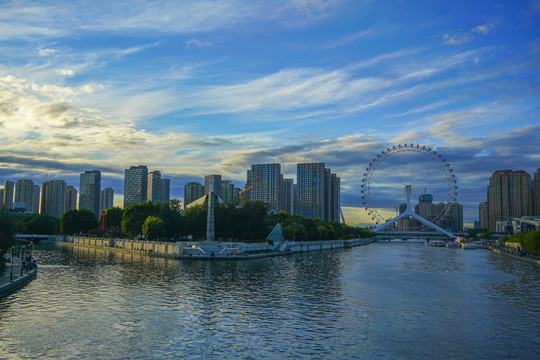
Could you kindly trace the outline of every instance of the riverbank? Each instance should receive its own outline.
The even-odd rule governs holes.
[[[494,252],[508,256],[516,259],[533,263],[540,265],[540,260],[535,259],[525,255],[519,255],[498,249],[494,247],[490,246],[489,249],[490,250]]]
[[[105,248],[117,251],[163,257],[184,259],[235,260],[287,255],[304,252],[342,248],[347,248],[364,245],[374,242],[374,239],[327,240],[317,241],[289,242],[271,244],[267,243],[216,242],[179,242],[173,243],[136,240],[71,236],[56,238],[56,242],[62,245],[98,248]]]
[[[6,270],[4,275],[0,276],[0,298],[4,297],[24,286],[36,277],[37,272],[37,268],[27,272],[23,272],[21,277],[21,269],[22,263],[21,259],[17,258],[12,258],[13,263],[6,263]]]

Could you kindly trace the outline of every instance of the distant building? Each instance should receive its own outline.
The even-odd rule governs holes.
[[[540,217],[540,168],[538,168],[535,173],[534,175],[532,194],[533,200],[532,198],[533,206],[533,211],[532,215],[535,216]]]
[[[25,211],[30,212],[34,211],[34,182],[31,180],[17,180],[15,188],[15,197],[14,202],[20,204],[24,204]]]
[[[225,204],[229,204],[234,198],[238,198],[237,193],[235,190],[235,187],[231,180],[224,180],[221,182],[222,192],[222,200]]]
[[[328,221],[339,221],[341,209],[340,204],[340,179],[335,173],[331,173],[331,169],[325,169],[326,173],[325,196],[325,200],[327,208],[325,220]]]
[[[47,196],[48,182],[43,182],[41,188],[40,208],[40,214],[46,214],[47,212]]]
[[[324,163],[302,163],[297,165],[297,181],[296,190],[295,213],[312,219],[319,218],[326,221],[339,221],[341,212],[340,197],[340,178],[329,169],[326,168]]]
[[[197,200],[203,196],[205,195],[204,186],[201,184],[197,182],[188,182],[184,187],[184,208],[191,203]]]
[[[32,213],[36,214],[40,214],[39,213],[40,206],[39,208],[40,202],[40,186],[38,185],[34,185],[33,194],[33,208],[31,209]]]
[[[98,170],[91,170],[80,174],[79,201],[79,209],[83,209],[85,208],[91,210],[98,219],[99,215],[100,207],[101,183],[101,172]]]
[[[4,205],[3,201],[4,201],[3,197],[4,193],[4,189],[0,189],[0,211],[3,211],[3,207]]]
[[[72,209],[77,209],[77,193],[78,195],[77,189],[76,189],[71,185],[67,186],[66,187],[66,202],[65,211]]]
[[[276,212],[280,211],[282,207],[281,198],[282,194],[281,189],[283,179],[283,175],[281,173],[281,165],[276,163],[271,164],[257,164],[251,165],[251,170],[247,170],[247,187],[252,186],[254,187],[247,191],[245,199],[249,201],[261,201],[270,205],[270,209]]]
[[[147,201],[149,201],[155,204],[156,202],[160,202],[161,201],[160,196],[160,187],[161,175],[160,171],[153,171],[148,174],[148,177]]]
[[[114,191],[112,188],[108,187],[101,190],[100,197],[100,208],[101,210],[105,210],[113,207],[114,205]]]
[[[210,179],[214,178],[214,183],[213,187],[214,191],[214,194],[222,198],[222,176],[220,175],[212,174],[214,175],[209,175],[205,176],[204,195],[208,194],[210,191]]]
[[[160,181],[160,201],[163,203],[167,203],[170,199],[170,179],[163,179],[163,177]]]
[[[473,222],[473,226],[472,228],[476,230],[477,230],[481,229],[480,224],[481,223],[477,220],[474,220]]]
[[[488,203],[486,202],[481,202],[479,205],[479,223],[480,229],[484,229],[486,230],[489,228],[488,223]]]
[[[7,180],[4,182],[3,201],[2,200],[5,211],[13,208],[14,192],[14,182]]]
[[[147,200],[148,180],[148,170],[146,166],[140,165],[138,166],[132,166],[128,169],[125,169],[124,188],[124,209],[131,205],[143,202]]]
[[[433,194],[423,194],[418,197],[419,203],[415,207],[415,213],[433,223],[436,223],[438,226],[451,232],[463,232],[463,205],[457,202],[455,202],[449,205],[445,202],[433,203]],[[416,220],[413,220],[413,227],[420,227],[422,224]],[[449,207],[444,217],[440,218],[440,216],[448,205]]]
[[[295,213],[295,185],[293,179],[283,179],[282,188],[282,202],[283,200],[282,210],[283,210],[292,215]]]
[[[45,210],[42,213],[58,218],[60,218],[65,211],[66,201],[66,182],[63,180],[51,180],[43,184],[42,189],[42,205],[41,210]]]
[[[512,216],[516,218],[526,216],[532,215],[532,187],[530,175],[524,171],[501,170],[503,171],[497,171],[491,176],[488,188],[488,221],[489,231],[493,232],[497,232],[497,221],[508,222]]]

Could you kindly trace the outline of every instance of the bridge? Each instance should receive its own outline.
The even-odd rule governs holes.
[[[54,237],[54,235],[50,235],[32,234],[16,234],[14,235],[15,239],[26,240],[31,240],[29,241],[38,240],[46,240],[50,238],[48,237]]]

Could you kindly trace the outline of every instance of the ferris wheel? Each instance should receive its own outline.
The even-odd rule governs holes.
[[[456,201],[457,189],[457,182],[450,166],[444,158],[433,149],[425,146],[410,144],[399,145],[388,148],[377,155],[366,168],[362,182],[362,195],[364,207],[375,224],[382,224],[404,212],[407,206],[406,199],[418,200],[418,204],[422,203],[431,205],[422,207],[423,216],[433,224],[440,223],[448,213],[452,205]],[[418,231],[423,231],[427,227],[417,221],[400,221],[399,230]],[[414,212],[415,208],[406,210]],[[416,206],[410,202],[411,207]],[[395,223],[394,228],[399,227]]]

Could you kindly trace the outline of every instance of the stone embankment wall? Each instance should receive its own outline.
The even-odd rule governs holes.
[[[68,236],[64,237],[57,237],[57,241],[68,243],[75,245],[97,247],[118,249],[124,251],[131,251],[141,253],[145,253],[171,257],[179,257],[181,247],[178,243],[147,241],[123,239],[102,238],[98,238],[74,236]]]
[[[129,252],[133,252],[167,257],[182,258],[225,258],[260,257],[312,251],[342,248],[347,248],[367,244],[373,242],[373,239],[332,240],[316,241],[292,242],[279,243],[274,245],[266,243],[239,243],[229,242],[217,243],[193,242],[175,243],[122,239],[100,238],[73,236],[67,236],[65,237],[57,237],[56,241],[82,246],[87,246],[101,248],[106,248]]]

